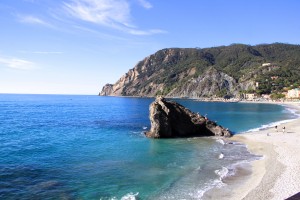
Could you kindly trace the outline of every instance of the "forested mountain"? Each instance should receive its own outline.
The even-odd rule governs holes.
[[[297,87],[300,83],[300,45],[296,45],[277,43],[272,44],[264,44],[253,46],[241,44],[208,48],[173,48],[163,49],[147,57],[141,61],[132,69],[131,69],[114,84],[106,84],[98,95],[121,96],[152,96],[163,95],[167,97],[187,97],[191,98],[208,97],[221,97],[228,96],[237,97],[243,91],[253,91],[259,94],[267,94],[280,92],[286,87]]]

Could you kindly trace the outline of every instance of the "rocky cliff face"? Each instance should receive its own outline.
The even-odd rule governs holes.
[[[164,138],[185,137],[208,136],[223,136],[227,137],[231,136],[230,131],[218,125],[214,122],[209,120],[203,116],[192,112],[188,109],[177,103],[176,102],[168,101],[161,97],[158,97],[150,106],[150,115],[151,127],[150,131],[146,133],[146,136],[152,138]]]
[[[203,49],[185,49],[177,48],[161,50],[139,62],[133,69],[131,69],[114,84],[109,84],[105,85],[99,94],[110,96],[144,96],[153,97],[158,95],[162,95],[166,97],[188,97],[192,98],[205,97],[209,97],[238,96],[241,90],[255,89],[255,78],[270,71],[261,64],[269,61],[281,63],[283,65],[288,65],[280,59],[276,60],[276,57],[285,57],[281,52],[289,52],[296,48],[300,50],[298,46],[279,44],[273,45],[250,46],[248,45],[234,45]]]
[[[113,85],[111,84],[105,84],[107,85],[103,86],[102,91],[98,94],[101,96],[109,96],[113,94],[114,93],[113,89]]]
[[[180,86],[173,89],[167,96],[174,97],[172,96],[179,97],[188,97],[193,98],[206,97],[210,97],[221,92],[222,90],[225,91],[224,94],[228,93],[234,96],[238,95],[238,90],[239,92],[240,87],[236,80],[228,75],[222,72],[218,71],[214,68],[210,68],[202,74],[195,78],[192,78]]]

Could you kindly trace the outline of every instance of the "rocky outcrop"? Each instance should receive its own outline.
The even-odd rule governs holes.
[[[105,84],[107,85],[103,86],[102,91],[98,94],[101,96],[108,96],[112,94],[113,92],[113,85],[111,84]]]
[[[172,101],[168,101],[162,97],[158,97],[150,106],[150,116],[151,128],[149,132],[146,132],[146,136],[152,138],[163,138],[186,137],[209,136],[223,136],[227,137],[231,136],[230,131],[201,115],[200,114],[191,112],[190,110],[181,105],[177,103]]]

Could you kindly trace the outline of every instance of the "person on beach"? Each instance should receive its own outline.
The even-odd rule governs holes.
[[[282,129],[282,132],[285,133],[285,125]]]
[[[275,126],[275,129],[277,133],[278,131],[277,126]]]

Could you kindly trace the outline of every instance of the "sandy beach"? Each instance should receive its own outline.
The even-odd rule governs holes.
[[[257,155],[262,155],[263,159],[252,162],[252,173],[250,177],[234,194],[234,199],[264,200],[268,199],[279,200],[285,199],[299,192],[300,192],[300,181],[299,177],[300,171],[300,119],[278,125],[277,131],[274,127],[254,132],[252,132],[235,135],[232,140],[241,142],[247,144],[248,150]],[[284,103],[288,106],[300,112],[300,103]],[[281,130],[284,126],[286,131]]]

